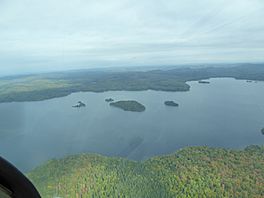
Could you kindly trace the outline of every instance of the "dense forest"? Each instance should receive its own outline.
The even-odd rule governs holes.
[[[121,109],[125,111],[140,112],[142,112],[146,110],[145,106],[138,102],[136,101],[131,100],[127,101],[122,101],[112,102],[111,101],[110,106],[113,106]]]
[[[191,147],[182,149],[173,154],[169,155],[155,157],[142,162],[130,161],[126,159],[106,157],[94,154],[82,154],[59,159],[52,160],[30,172],[28,176],[36,186],[43,197],[61,197],[65,198],[82,197],[100,198],[109,197],[153,198],[168,197],[228,197],[264,197],[264,147],[256,146],[250,146],[243,150],[230,150],[217,148],[199,147]]]
[[[107,91],[124,90],[128,91],[147,90],[170,91],[188,91],[191,87],[185,82],[193,80],[200,80],[215,77],[230,77],[238,79],[257,80],[264,80],[264,68],[263,64],[242,64],[242,65],[215,67],[204,67],[200,68],[192,67],[186,67],[167,70],[139,71],[117,72],[109,71],[105,72],[101,71],[91,71],[87,70],[51,73],[43,74],[30,75],[7,77],[0,78],[0,102],[29,101],[36,101],[65,96],[74,92],[85,91],[100,92]]]

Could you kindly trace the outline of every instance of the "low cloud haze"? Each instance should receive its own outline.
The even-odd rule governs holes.
[[[55,0],[0,0],[0,74],[20,73],[29,72],[70,69],[118,66],[173,65],[191,63],[260,62],[264,60],[264,0],[258,0],[162,0],[142,0],[138,1],[126,0]]]

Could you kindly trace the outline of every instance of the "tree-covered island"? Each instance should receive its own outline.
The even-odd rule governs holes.
[[[104,100],[107,102],[113,102],[115,100],[111,98],[108,98]]]
[[[119,101],[110,103],[110,106],[113,106],[124,110],[125,111],[140,112],[142,112],[146,110],[145,106],[136,101],[130,100],[126,101]]]
[[[173,102],[175,101],[166,101],[163,103],[167,106],[169,106],[178,107],[179,105],[180,104]]]
[[[84,102],[79,101],[76,105],[72,106],[74,108],[79,108],[87,106],[83,103]]]

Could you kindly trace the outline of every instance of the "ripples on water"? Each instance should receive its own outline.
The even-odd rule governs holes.
[[[122,91],[98,93],[76,93],[66,97],[37,102],[14,103],[0,104],[0,154],[10,160],[22,170],[26,171],[51,158],[84,152],[93,152],[111,156],[123,156],[131,159],[142,160],[154,155],[170,153],[182,147],[202,145],[231,148],[241,148],[251,144],[263,144],[264,137],[259,130],[264,127],[264,83],[250,83],[243,80],[227,79],[210,79],[211,84],[200,84],[196,82],[190,82],[191,92],[136,91],[132,92]],[[116,100],[123,100],[132,99],[138,101],[146,106],[146,111],[141,113],[127,112],[109,106],[105,99],[110,97]],[[165,100],[173,100],[180,104],[177,108],[163,105]],[[86,108],[71,108],[77,101],[82,101],[86,104]]]

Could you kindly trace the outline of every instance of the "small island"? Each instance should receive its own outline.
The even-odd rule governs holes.
[[[84,102],[79,101],[76,105],[72,106],[74,108],[79,108],[87,106],[83,103]]]
[[[108,98],[104,100],[107,102],[113,102],[115,100],[111,98]]]
[[[170,106],[177,107],[180,105],[178,104],[173,101],[166,101],[163,103],[167,106]]]
[[[261,132],[264,136],[264,128],[263,129],[262,127]]]
[[[130,100],[126,101],[119,101],[110,103],[110,106],[113,106],[124,110],[125,111],[140,112],[142,112],[146,110],[145,106],[136,101]]]
[[[210,84],[210,82],[208,81],[201,80],[199,81],[198,82],[198,83],[203,84]]]

